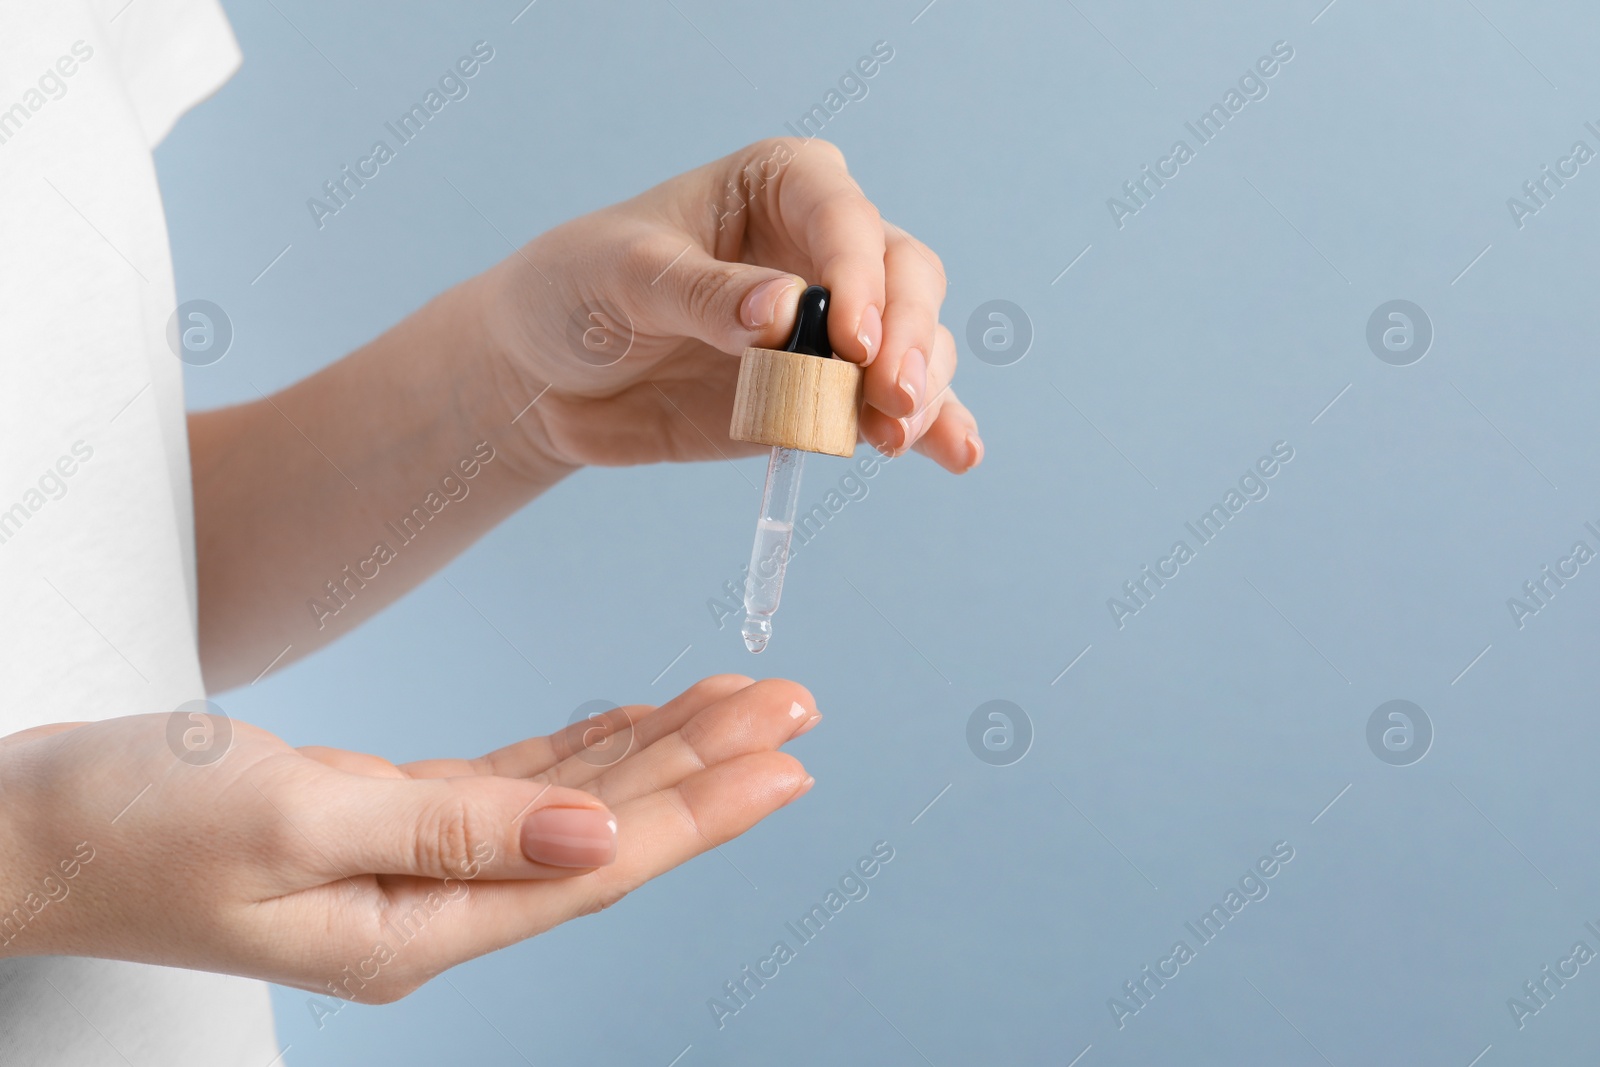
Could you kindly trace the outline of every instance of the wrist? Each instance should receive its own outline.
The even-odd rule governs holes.
[[[507,454],[508,466],[537,493],[582,467],[559,448],[543,411],[552,400],[553,384],[533,373],[525,357],[527,331],[518,320],[526,313],[518,296],[520,283],[504,262],[462,284],[456,291],[462,296],[463,312],[475,332],[476,376],[484,386],[477,419],[484,436]]]

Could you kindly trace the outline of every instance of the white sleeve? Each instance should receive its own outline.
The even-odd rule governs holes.
[[[239,67],[243,57],[218,0],[91,0],[148,144],[152,149],[168,134],[180,116],[218,90]]]

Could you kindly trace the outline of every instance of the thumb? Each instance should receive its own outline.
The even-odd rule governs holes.
[[[322,842],[313,841],[330,878],[360,874],[410,875],[438,879],[512,879],[558,877],[610,864],[616,856],[616,818],[595,796],[583,791],[530,780],[485,776],[415,780],[342,775],[341,788],[318,808]]]
[[[730,355],[738,355],[747,347],[781,347],[792,330],[798,299],[807,282],[792,274],[770,268],[718,260],[697,247],[692,247],[650,284],[653,318],[665,332],[695,338]]]

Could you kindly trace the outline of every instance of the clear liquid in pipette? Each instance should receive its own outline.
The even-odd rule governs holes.
[[[771,451],[762,503],[744,589],[745,618],[741,630],[747,650],[755,654],[763,651],[772,636],[772,616],[778,607],[790,550],[800,482],[804,464],[804,452],[778,447]]]
[[[778,607],[793,531],[792,523],[763,517],[758,522],[745,590],[744,604],[746,615],[741,631],[747,649],[754,654],[764,650],[772,634],[771,617]]]

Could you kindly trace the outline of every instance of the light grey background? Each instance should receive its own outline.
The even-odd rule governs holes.
[[[755,661],[705,607],[748,554],[761,462],[582,472],[506,523],[445,573],[516,649],[438,578],[339,645],[220,702],[288,738],[410,757],[473,753],[561,725],[583,700],[658,701],[719,670],[782,674],[809,684],[829,718],[793,748],[818,778],[814,792],[740,840],[665,877],[612,910],[455,970],[395,1007],[349,1007],[318,1025],[303,992],[276,995],[287,1063],[786,1063],[1372,1064],[1549,1064],[1592,1056],[1600,965],[1586,967],[1519,1031],[1506,1004],[1600,920],[1595,643],[1600,566],[1590,565],[1519,631],[1505,602],[1600,520],[1593,308],[1600,164],[1589,165],[1519,230],[1505,202],[1600,120],[1600,14],[1578,3],[1439,2],[1136,2],[744,5],[693,0],[606,5],[568,0],[340,5],[228,2],[247,62],[159,151],[182,297],[216,300],[237,331],[226,359],[186,373],[193,407],[251,398],[322,367],[522,239],[756,139],[782,133],[880,39],[896,56],[825,129],[884,213],[937,248],[949,270],[948,326],[997,297],[1024,307],[1036,333],[1027,358],[1003,368],[964,355],[958,387],[984,426],[985,465],[957,480],[914,458],[889,465],[795,562],[771,650]],[[497,54],[457,101],[319,233],[304,203],[480,38]],[[880,839],[896,850],[872,886],[719,1032],[706,1004]],[[1296,455],[1226,530],[1119,632],[1105,604],[1280,439]],[[1105,204],[1279,40],[1295,50],[1269,88],[1119,231]],[[1107,1004],[1237,880],[1279,840],[1296,851],[1269,888],[1119,1031]],[[1033,749],[1014,766],[986,766],[967,749],[967,717],[989,699],[1015,700],[1033,720]],[[1437,334],[1426,359],[1394,368],[1366,348],[1367,316],[1391,298],[1419,303]],[[1397,697],[1425,708],[1436,737],[1420,763],[1391,767],[1367,748],[1368,715]],[[846,469],[820,458],[808,470],[808,505]]]

